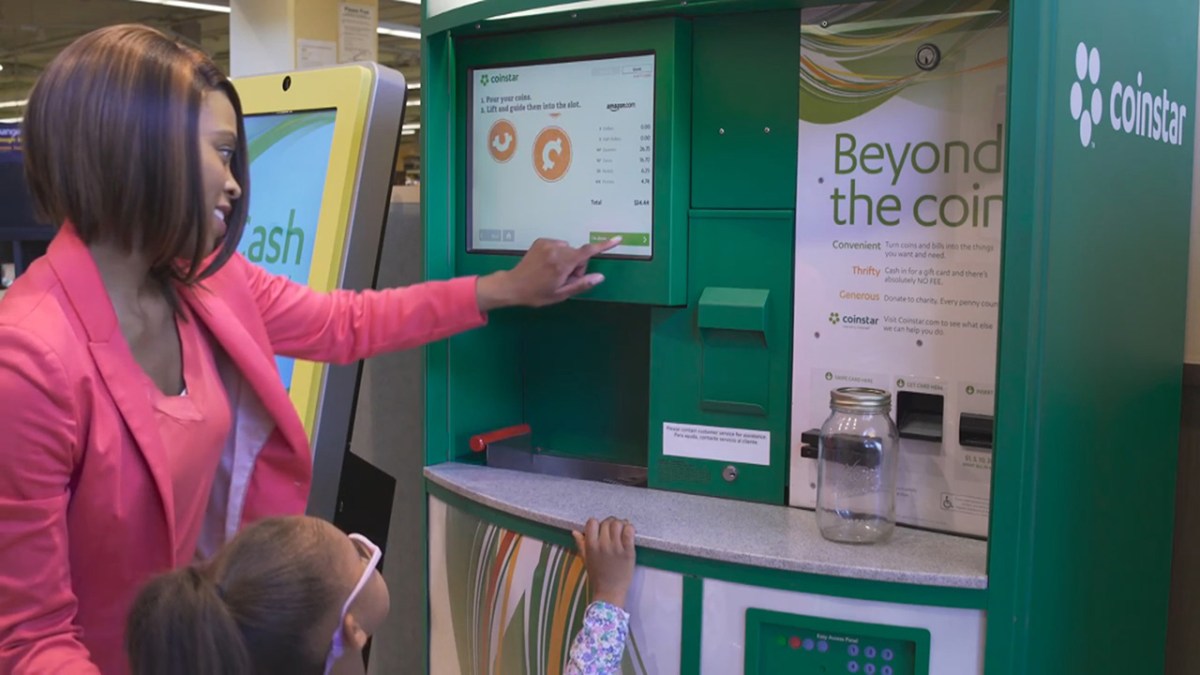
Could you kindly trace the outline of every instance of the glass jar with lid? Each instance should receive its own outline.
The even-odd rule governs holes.
[[[816,520],[823,538],[842,543],[868,544],[886,541],[894,531],[896,480],[898,464],[899,436],[897,428],[890,416],[891,396],[889,392],[877,389],[850,387],[831,391],[831,414],[822,426],[819,445]]]

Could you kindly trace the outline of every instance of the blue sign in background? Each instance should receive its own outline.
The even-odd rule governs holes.
[[[20,125],[12,123],[0,123],[0,228],[24,228],[39,225],[32,214],[32,205],[23,171],[23,157]]]
[[[20,123],[0,123],[0,162],[7,163],[15,163],[20,164],[23,158],[22,151],[23,149]]]

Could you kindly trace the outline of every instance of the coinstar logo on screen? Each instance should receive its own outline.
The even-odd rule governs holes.
[[[1105,101],[1107,97],[1108,121],[1113,131],[1178,146],[1183,145],[1185,122],[1188,112],[1186,105],[1170,99],[1168,88],[1163,87],[1159,90],[1160,83],[1138,71],[1136,75],[1136,83],[1117,80],[1113,82],[1106,98],[1100,82],[1101,68],[1101,55],[1099,50],[1081,41],[1077,46],[1075,62],[1075,78],[1070,91],[1069,102],[1072,118],[1079,122],[1080,140],[1083,148],[1095,147],[1094,134],[1097,128],[1103,129]]]
[[[489,83],[494,84],[513,82],[519,80],[519,74],[506,73],[488,76],[490,75],[484,74],[480,76],[480,84],[486,87]]]

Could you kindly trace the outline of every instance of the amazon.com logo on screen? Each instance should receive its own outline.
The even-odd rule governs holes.
[[[607,105],[607,109],[611,112],[618,112],[623,109],[631,109],[636,107],[636,103],[632,102],[625,102],[623,103],[611,103]]]

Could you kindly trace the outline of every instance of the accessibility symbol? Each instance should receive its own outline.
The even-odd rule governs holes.
[[[517,146],[516,130],[511,122],[501,119],[493,124],[488,134],[488,150],[494,160],[500,163],[504,163],[510,160],[516,152]]]
[[[572,157],[572,152],[570,139],[564,130],[558,127],[547,127],[540,132],[535,140],[533,150],[533,161],[535,170],[541,179],[550,182],[555,182],[563,178],[570,166]]]

